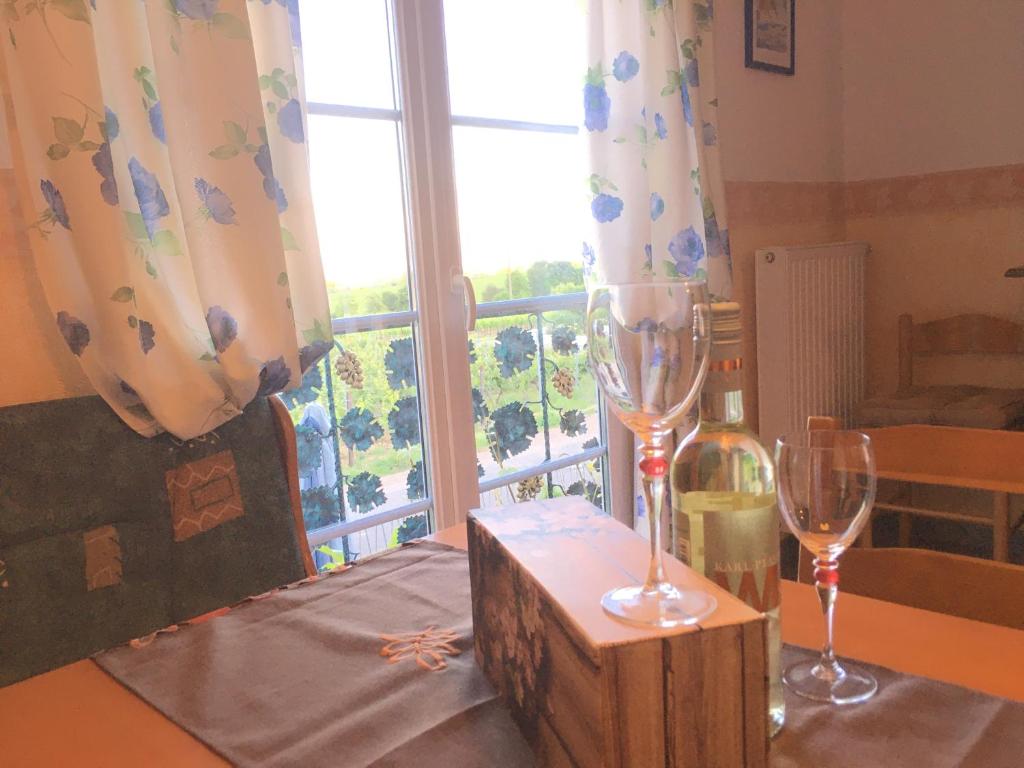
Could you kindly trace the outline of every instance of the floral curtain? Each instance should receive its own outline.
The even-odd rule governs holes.
[[[311,204],[296,0],[0,0],[6,32],[0,39],[9,125],[21,203],[40,281],[60,332],[97,390],[129,425],[147,437],[164,430],[184,439],[207,432],[236,415],[251,399],[299,384],[301,374],[331,347],[330,315]]]
[[[714,0],[681,1],[661,0],[591,0],[588,17],[588,68],[583,92],[584,128],[589,150],[592,235],[583,246],[584,263],[591,282],[620,283],[693,277],[706,279],[713,296],[725,298],[731,294],[731,268],[723,182],[719,155],[713,47]]]

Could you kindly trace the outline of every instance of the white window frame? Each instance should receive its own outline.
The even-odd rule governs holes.
[[[469,363],[466,341],[466,315],[456,197],[452,125],[556,133],[578,133],[577,126],[451,115],[450,109],[442,0],[389,0],[389,28],[394,31],[393,52],[399,110],[309,102],[309,114],[397,121],[401,138],[399,145],[404,189],[412,306],[411,310],[332,320],[334,335],[410,326],[416,340],[424,465],[429,468],[426,497],[402,506],[317,529],[309,534],[310,546],[428,510],[433,512],[433,529],[439,530],[464,522],[468,511],[480,505],[480,493],[607,455],[604,495],[611,509],[632,511],[631,440],[628,432],[600,407],[601,445],[492,479],[478,480]],[[478,317],[497,317],[562,309],[585,310],[586,297],[583,293],[483,303],[478,307]]]

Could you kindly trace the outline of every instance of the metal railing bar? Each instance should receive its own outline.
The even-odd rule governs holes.
[[[536,329],[537,333],[537,366],[541,404],[545,461],[552,460],[550,432],[551,428],[547,386],[547,379],[543,314],[538,312],[535,316],[537,323]],[[553,480],[551,472],[546,474],[548,495],[553,496]]]
[[[363,107],[316,102],[307,102],[308,114],[342,117],[396,121],[401,120],[401,111],[394,109]]]
[[[318,546],[330,540],[355,533],[385,523],[426,511],[432,506],[432,499],[428,498],[386,511],[316,529],[307,534],[307,542],[310,547]],[[574,454],[544,462],[525,469],[483,481],[479,485],[481,493],[497,489],[533,476],[552,472],[604,456],[606,452],[605,446],[597,446]]]
[[[587,295],[583,292],[489,302],[478,304],[478,318],[492,318],[539,312],[562,310],[582,310],[586,308]],[[332,319],[332,329],[335,334],[351,333],[392,329],[410,325],[418,319],[418,313],[415,309],[404,311],[371,315],[336,318]]]
[[[335,459],[335,467],[337,475],[337,481],[334,488],[339,503],[340,521],[342,524],[347,520],[344,488],[345,480],[344,469],[342,465],[339,435],[338,429],[332,427],[330,431],[331,443]],[[323,379],[326,384],[326,391],[328,402],[328,413],[336,414],[333,378],[331,371],[329,355],[325,355],[321,362],[323,369]],[[343,552],[347,562],[350,555],[347,538],[343,543]]]
[[[332,329],[335,334],[340,334],[392,329],[410,325],[418,320],[418,312],[414,310],[406,310],[397,312],[341,318],[333,318],[332,323]]]
[[[458,115],[451,115],[451,122],[453,126],[486,128],[575,135],[579,133],[578,125],[548,123]],[[399,121],[402,117],[401,111],[397,109],[367,107],[319,102],[307,102],[308,114],[316,115],[392,121]]]
[[[392,509],[317,529],[307,534],[307,542],[310,547],[318,546],[330,540],[344,536],[382,524],[425,511],[431,507],[433,499],[427,498]]]
[[[546,123],[457,115],[451,115],[451,122],[453,126],[490,128],[499,129],[551,133],[578,135],[579,129],[576,125]]]
[[[557,310],[586,309],[587,297],[586,291],[575,293],[488,302],[478,304],[477,313],[478,318],[490,318]]]
[[[605,446],[600,445],[595,447],[586,449],[578,453],[543,462],[528,468],[496,477],[480,481],[479,488],[481,493],[497,489],[537,475],[545,474],[603,456],[607,450]]]

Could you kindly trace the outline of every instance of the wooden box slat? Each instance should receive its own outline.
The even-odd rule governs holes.
[[[703,766],[766,766],[768,735],[764,618],[728,593],[672,558],[665,559],[670,578],[681,586],[708,590],[718,599],[719,609],[699,625],[668,630],[635,628],[607,618],[598,600],[608,589],[643,579],[650,548],[644,539],[583,500],[571,497],[474,512],[469,516],[468,535],[477,662],[508,704],[542,765],[695,768]]]

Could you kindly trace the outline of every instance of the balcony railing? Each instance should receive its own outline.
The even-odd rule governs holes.
[[[308,372],[301,388],[284,396],[297,424],[304,513],[311,548],[331,543],[317,558],[332,562],[351,559],[429,532],[432,501],[424,472],[414,339],[418,314],[413,310],[333,320],[335,351]],[[485,506],[566,494],[585,495],[600,506],[607,497],[605,431],[598,395],[585,360],[583,321],[585,292],[481,303],[478,308],[478,324],[469,341],[481,503]]]

